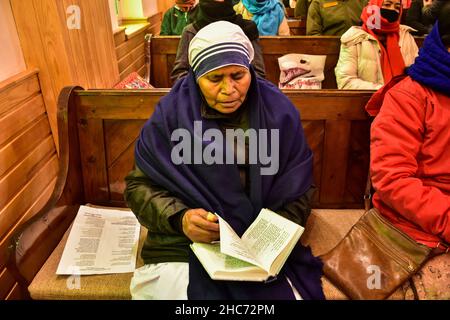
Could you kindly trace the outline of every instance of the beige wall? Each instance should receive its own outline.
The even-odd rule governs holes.
[[[153,0],[157,2],[158,10],[159,11],[164,13],[166,11],[172,6],[175,4],[174,0]]]
[[[18,36],[14,19],[12,13],[9,0],[0,0],[0,41],[2,48],[0,51],[0,81],[4,80],[25,70],[26,68]]]
[[[113,32],[117,30],[118,28],[118,15],[116,14],[115,1],[116,0],[108,0],[109,4],[109,8],[111,17],[111,20]]]

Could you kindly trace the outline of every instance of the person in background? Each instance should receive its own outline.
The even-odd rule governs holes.
[[[231,22],[240,26],[251,41],[255,52],[254,58],[252,64],[257,74],[264,78],[265,76],[265,68],[262,51],[259,41],[259,34],[256,24],[252,21],[244,19],[233,10],[232,0],[200,0],[197,6],[194,21],[185,28],[182,34],[179,44],[175,60],[173,69],[171,73],[171,80],[174,82],[188,74],[189,69],[188,54],[188,48],[190,42],[199,30],[211,23],[222,20]]]
[[[188,246],[193,242],[209,243],[220,238],[217,217],[208,220],[208,212],[216,212],[241,236],[255,219],[262,208],[268,208],[286,218],[304,226],[311,211],[310,201],[315,188],[313,184],[313,154],[307,143],[299,113],[290,100],[271,82],[256,76],[250,62],[253,56],[253,44],[238,25],[225,21],[216,21],[199,30],[189,45],[189,73],[174,85],[168,95],[161,99],[152,116],[143,127],[135,146],[135,168],[126,178],[125,200],[140,222],[149,230],[141,255],[146,265],[135,271],[129,288],[133,299],[303,299],[325,299],[321,285],[322,263],[319,258],[313,256],[310,249],[297,242],[280,273],[272,282],[213,281]],[[242,143],[231,142],[232,164],[221,157],[212,163],[194,160],[204,155],[203,150],[183,151],[184,162],[174,161],[173,152],[177,145],[172,138],[181,128],[204,149],[215,145],[216,153],[227,157],[228,143],[224,144],[225,136],[206,139],[206,133],[213,128],[224,135],[235,130],[246,132],[253,130],[261,133],[276,130],[278,139],[265,140],[260,147],[278,154],[277,169],[269,174],[261,173],[262,161],[251,162],[253,143],[247,139]],[[199,123],[204,131],[195,128]],[[190,138],[183,134],[183,141]],[[198,140],[198,134],[205,137]]]
[[[410,8],[408,9],[405,23],[416,30],[412,34],[421,36],[429,33],[431,30],[435,21],[430,12],[434,0],[413,0]]]
[[[449,252],[450,236],[450,136],[449,124],[450,120],[450,1],[441,7],[437,22],[425,40],[414,63],[407,70],[407,75],[396,78],[376,93],[365,108],[371,116],[376,116],[371,127],[370,164],[371,178],[374,189],[373,204],[385,218],[417,242],[441,252],[448,252],[431,260],[412,279],[419,297],[423,299],[450,299],[449,283],[450,275],[450,256]]]
[[[294,14],[295,18],[305,20],[307,19],[308,9],[312,1],[313,0],[298,0],[295,7]]]
[[[349,29],[352,25],[360,25],[360,17],[362,10],[367,4],[368,0],[338,0],[334,1],[326,0],[312,0],[310,4],[307,12],[306,31],[306,35],[321,35],[340,36]]]
[[[341,46],[339,59],[335,69],[337,85],[339,89],[354,89],[377,90],[384,84],[390,81],[392,77],[402,74],[405,68],[413,63],[418,53],[418,47],[413,37],[410,33],[411,28],[400,24],[402,9],[401,0],[370,0],[369,4],[364,9],[361,16],[363,23],[362,27],[356,26],[351,27],[341,38]]]
[[[192,11],[195,5],[195,0],[176,0],[175,5],[168,10],[165,13],[162,21],[160,35],[181,35],[183,30],[188,24],[192,22]]]
[[[290,35],[290,31],[286,16],[285,15],[285,9],[283,4],[278,0],[241,0],[238,4],[234,6],[234,10],[244,18],[255,22],[257,26],[260,35],[277,35],[286,36]]]

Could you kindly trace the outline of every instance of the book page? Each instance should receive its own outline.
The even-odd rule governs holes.
[[[204,243],[194,243],[190,246],[212,279],[221,280],[232,280],[241,281],[245,280],[256,281],[263,281],[268,277],[268,273],[254,265],[228,255],[221,252],[219,243],[208,244]]]
[[[256,265],[261,266],[259,262],[255,258],[255,257],[248,249],[241,239],[226,221],[216,214],[219,218],[220,238],[220,249],[222,253],[226,254],[239,259],[250,263]]]
[[[140,225],[135,216],[130,210],[116,209],[107,209],[95,207],[81,206],[74,221],[57,270],[56,274],[63,275],[78,274],[78,275],[101,274],[122,273],[133,272],[135,268],[140,229]]]
[[[269,270],[273,262],[291,241],[294,236],[299,237],[303,231],[304,228],[272,211],[267,209],[262,209],[260,213],[256,219],[246,231],[242,237],[242,239],[249,251],[253,253],[265,270]],[[297,233],[300,228],[301,230],[300,234]]]

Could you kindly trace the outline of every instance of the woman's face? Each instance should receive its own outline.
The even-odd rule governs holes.
[[[211,71],[200,78],[199,77],[198,83],[201,91],[208,105],[214,109],[221,113],[228,114],[236,111],[241,106],[245,99],[251,83],[251,75],[248,69],[244,67],[235,65],[230,65]]]
[[[382,8],[391,10],[395,10],[396,12],[400,13],[401,7],[401,0],[384,0],[382,6]]]

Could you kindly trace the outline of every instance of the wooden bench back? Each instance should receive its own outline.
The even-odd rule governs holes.
[[[58,175],[50,198],[40,211],[30,220],[19,228],[4,244],[11,249],[8,261],[8,267],[17,283],[17,287],[25,298],[28,294],[27,287],[59,242],[73,220],[81,204],[89,203],[112,206],[124,206],[123,193],[125,176],[132,169],[134,162],[134,144],[142,126],[152,114],[160,98],[168,93],[168,89],[160,89],[133,91],[129,90],[84,90],[80,88],[68,87],[62,90],[58,103],[58,137],[60,154],[58,160]],[[314,177],[318,190],[315,196],[313,208],[362,208],[364,191],[369,163],[369,133],[370,123],[363,107],[373,93],[369,91],[307,90],[286,90],[286,94],[300,111],[307,140],[314,154]]]
[[[363,206],[363,197],[369,161],[369,121],[363,108],[373,92],[368,91],[353,91],[323,90],[315,91],[289,90],[285,92],[300,112],[308,142],[314,152],[314,178],[319,190],[314,201],[314,208],[359,208]],[[129,91],[84,90],[74,91],[73,103],[67,107],[75,111],[77,118],[68,120],[78,124],[79,148],[81,163],[85,201],[96,204],[119,206],[123,206],[124,177],[132,169],[134,162],[134,145],[142,126],[154,111],[159,99],[167,93],[169,89],[155,89],[153,90]]]
[[[298,53],[316,55],[327,55],[324,71],[325,78],[322,84],[322,89],[336,89],[337,87],[334,70],[339,58],[340,46],[340,37],[334,36],[261,36],[260,39],[266,71],[266,78],[276,85],[278,85],[280,70],[279,72],[278,58],[286,54],[293,53]],[[172,86],[170,76],[174,63],[180,38],[179,36],[154,36],[151,41],[151,81],[152,85],[158,88],[167,88]],[[415,38],[419,47],[423,44],[423,38]]]

